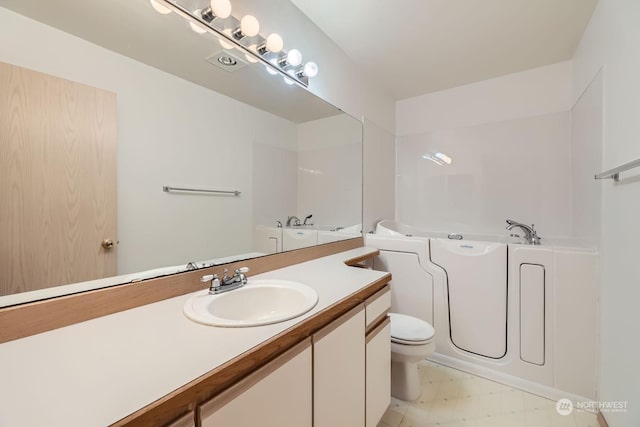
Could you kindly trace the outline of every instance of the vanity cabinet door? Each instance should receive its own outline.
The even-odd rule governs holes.
[[[365,314],[363,305],[360,305],[327,326],[313,336],[314,350],[313,368],[314,380],[314,427],[359,427],[365,425]]]
[[[306,340],[250,375],[226,391],[200,406],[201,427],[251,427],[256,426],[299,427],[312,427],[312,349],[310,340]]]
[[[391,359],[390,336],[390,319],[387,317],[366,335],[366,427],[376,427],[388,407],[390,403],[391,389]]]

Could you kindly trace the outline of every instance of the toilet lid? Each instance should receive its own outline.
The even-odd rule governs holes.
[[[390,334],[392,339],[401,342],[423,342],[432,339],[435,333],[434,328],[428,323],[420,319],[411,316],[395,313],[390,313],[391,332]]]

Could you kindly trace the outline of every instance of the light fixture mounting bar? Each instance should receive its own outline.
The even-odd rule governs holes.
[[[260,34],[253,37],[245,37],[239,40],[234,37],[233,33],[240,25],[240,21],[232,15],[224,19],[218,18],[213,18],[210,23],[202,17],[196,15],[175,0],[156,0],[173,12],[202,29],[222,39],[263,64],[268,68],[303,87],[307,89],[309,80],[308,77],[295,72],[291,74],[286,71],[281,65],[278,60],[282,55],[287,55],[284,50],[276,54],[267,53],[266,55],[261,55],[249,48],[253,45],[258,46],[263,46],[266,41]],[[231,30],[228,34],[224,31],[229,29]]]

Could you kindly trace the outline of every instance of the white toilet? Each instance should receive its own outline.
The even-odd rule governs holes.
[[[434,328],[428,323],[420,319],[407,315],[395,313],[390,313],[391,328],[391,395],[399,399],[409,401],[418,399],[421,394],[421,385],[417,364],[433,353],[435,349]]]

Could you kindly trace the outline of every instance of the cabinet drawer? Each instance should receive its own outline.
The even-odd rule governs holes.
[[[388,312],[391,306],[391,300],[390,285],[387,284],[385,287],[369,298],[365,301],[366,311],[366,325],[367,329],[377,324]]]

